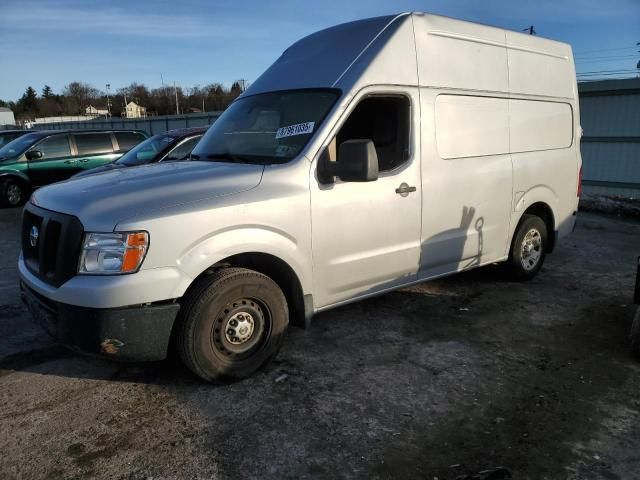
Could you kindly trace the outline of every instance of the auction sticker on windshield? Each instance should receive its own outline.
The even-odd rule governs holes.
[[[292,136],[308,134],[312,132],[314,127],[315,122],[307,122],[283,127],[282,127],[277,130],[275,138],[278,139]]]

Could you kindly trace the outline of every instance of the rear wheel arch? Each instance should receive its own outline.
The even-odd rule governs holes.
[[[531,204],[524,210],[517,223],[512,234],[512,240],[523,220],[529,215],[533,215],[539,217],[545,224],[547,228],[548,239],[546,252],[551,253],[555,247],[555,216],[552,209],[548,203],[540,201]]]

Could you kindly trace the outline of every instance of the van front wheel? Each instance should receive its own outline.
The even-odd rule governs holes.
[[[177,345],[181,359],[192,372],[208,382],[218,382],[247,377],[266,364],[275,356],[280,348],[288,323],[288,309],[286,299],[277,284],[267,276],[251,270],[240,268],[225,268],[199,280],[183,298],[178,320]]]
[[[538,273],[542,266],[545,258],[547,246],[548,236],[546,225],[542,219],[534,215],[525,214],[522,218],[515,234],[513,238],[509,258],[506,265],[510,276],[513,280],[523,281],[531,279]]]

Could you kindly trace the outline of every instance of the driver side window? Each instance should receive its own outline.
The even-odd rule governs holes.
[[[70,149],[68,135],[55,135],[45,139],[33,147],[31,150],[37,150],[42,152],[42,160],[59,158],[71,156],[71,151]]]
[[[377,154],[380,172],[392,170],[402,164],[409,159],[409,133],[410,103],[407,97],[399,96],[371,96],[360,101],[340,130],[335,140],[332,144],[333,149],[339,149],[339,145],[348,140],[359,139],[368,139],[373,141]]]

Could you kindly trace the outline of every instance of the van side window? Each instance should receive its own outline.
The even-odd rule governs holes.
[[[356,107],[340,130],[337,136],[337,145],[351,139],[371,139],[375,146],[379,163],[379,171],[385,171],[392,170],[406,161],[409,157],[409,120],[410,104],[408,99],[403,96],[372,96],[361,101]]]
[[[111,153],[113,150],[110,133],[89,133],[87,134],[78,134],[74,136],[78,152],[78,155],[92,155],[106,153]]]
[[[71,154],[68,137],[67,135],[55,135],[47,138],[33,147],[31,150],[37,150],[43,152],[43,159],[49,159],[72,156]]]

